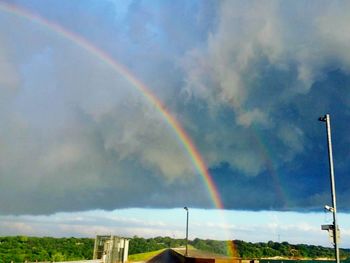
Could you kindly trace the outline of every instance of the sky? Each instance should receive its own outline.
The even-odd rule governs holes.
[[[326,232],[320,230],[320,224],[331,224],[331,216],[323,211],[324,205],[331,203],[325,123],[318,122],[319,117],[329,112],[331,119],[338,208],[343,247],[350,247],[349,139],[350,93],[350,28],[349,2],[343,1],[188,1],[46,0],[0,1],[0,235],[92,236],[107,233],[128,236],[184,236],[185,205],[191,210],[190,238],[239,239],[250,241],[278,241],[330,245]],[[206,177],[197,160],[202,160],[211,180]],[[181,128],[186,134],[187,141],[178,135]],[[188,147],[190,141],[196,151]]]

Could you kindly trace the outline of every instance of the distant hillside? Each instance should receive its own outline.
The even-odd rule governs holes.
[[[293,259],[306,259],[329,258],[334,258],[334,249],[311,245],[299,244],[295,245],[284,242],[281,243],[270,241],[266,243],[261,242],[259,243],[252,243],[239,240],[229,241],[205,240],[196,238],[188,243],[197,249],[223,255],[230,256],[232,250],[228,249],[229,247],[234,248],[233,251],[237,257],[245,258],[249,259],[254,258],[272,258],[277,257]],[[185,239],[173,239],[169,237],[159,237],[146,239],[138,237],[135,237],[130,240],[130,249],[129,254],[133,254],[152,251],[165,248],[185,246]],[[350,258],[350,251],[347,249],[340,249],[341,259]]]
[[[255,258],[261,259],[262,258],[273,258],[277,257],[293,259],[307,259],[330,258],[334,258],[334,248],[327,248],[320,246],[301,244],[294,245],[287,242],[283,242],[281,243],[270,241],[266,243],[261,242],[257,243],[246,242],[239,240],[234,240],[231,244],[234,249],[234,251],[238,257],[250,259]],[[227,249],[225,252],[223,248],[227,248],[228,244],[228,243],[224,241],[202,240],[196,239],[190,243],[198,249],[211,251],[217,253],[228,254]],[[344,259],[350,258],[350,250],[341,249],[340,252],[341,258]]]
[[[235,239],[234,243],[241,258],[259,258],[280,257],[300,259],[334,258],[334,249],[311,245],[301,244],[294,245],[287,242],[283,242],[281,243],[270,241],[266,243],[253,243],[236,240]],[[340,250],[341,258],[346,258],[350,257],[350,253],[344,250]]]
[[[31,262],[40,261],[59,261],[70,260],[91,259],[92,257],[94,243],[94,239],[88,238],[66,238],[38,237],[17,236],[13,237],[0,237],[0,262],[10,262],[12,261],[16,262],[33,261]]]
[[[64,261],[73,260],[92,259],[94,239],[90,238],[60,238],[44,237],[40,238],[36,237],[17,236],[15,237],[0,237],[0,262],[49,261]],[[266,243],[253,243],[236,240],[228,242],[224,241],[208,240],[197,239],[189,241],[189,245],[200,250],[223,255],[230,256],[228,248],[229,246],[234,248],[235,256],[248,259],[257,258],[270,258],[277,257],[293,259],[304,259],[333,258],[334,250],[331,248],[303,244],[293,245],[286,242],[279,243],[270,241]],[[135,236],[130,238],[129,255],[154,251],[166,248],[176,248],[185,246],[185,239],[174,239],[169,237],[143,238]],[[350,258],[350,250],[341,250],[341,255],[342,259]]]
[[[186,243],[185,239],[176,239],[168,237],[158,237],[145,239],[145,238],[135,236],[129,240],[129,253],[130,255],[135,254],[149,252],[158,250],[166,248],[174,248],[182,246],[184,246]]]

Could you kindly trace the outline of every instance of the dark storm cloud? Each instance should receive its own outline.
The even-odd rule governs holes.
[[[125,65],[160,98],[188,132],[203,156],[217,185],[226,208],[257,210],[265,209],[298,210],[314,209],[328,201],[327,157],[324,126],[316,118],[329,111],[334,119],[334,142],[340,207],[346,208],[349,160],[347,132],[348,128],[350,78],[349,74],[350,58],[347,54],[350,16],[344,11],[346,3],[311,2],[285,3],[278,2],[192,1],[131,1],[121,3],[117,1],[59,1],[18,1],[17,3],[83,37]],[[207,208],[212,206],[207,190],[188,155],[160,114],[119,74],[115,72],[102,61],[83,50],[77,45],[41,26],[1,12],[1,54],[0,100],[7,103],[1,104],[0,149],[1,162],[0,209],[3,213],[43,213],[127,207],[180,207],[187,205]]]
[[[223,194],[224,203],[227,207],[243,209],[313,209],[328,201],[329,194],[325,130],[322,124],[316,121],[318,117],[328,112],[334,115],[334,127],[343,126],[339,131],[335,131],[335,149],[340,151],[337,160],[342,169],[338,172],[339,181],[347,180],[346,168],[343,164],[348,155],[346,134],[348,130],[349,104],[349,59],[347,55],[340,56],[346,49],[349,32],[344,30],[349,17],[338,4],[314,2],[283,3],[276,1],[268,1],[248,3],[226,1],[221,5],[217,30],[208,36],[207,46],[192,49],[182,62],[187,73],[187,85],[185,89],[188,101],[202,101],[212,117],[204,122],[213,128],[215,120],[222,118],[229,109],[233,112],[230,125],[218,122],[215,131],[207,131],[212,147],[204,150],[212,159],[210,163],[216,163],[218,168],[227,163],[226,170],[213,168],[213,174]],[[345,207],[347,198],[343,197],[342,187],[338,187],[340,203]],[[206,144],[202,139],[198,145]],[[256,177],[247,177],[243,175],[253,175]]]

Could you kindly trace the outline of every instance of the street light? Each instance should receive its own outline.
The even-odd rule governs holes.
[[[336,263],[340,263],[339,252],[338,243],[339,233],[338,235],[339,230],[338,229],[336,211],[337,213],[336,202],[336,197],[335,186],[334,173],[333,156],[332,152],[331,129],[330,120],[330,116],[331,115],[327,114],[319,118],[319,121],[324,122],[326,123],[327,135],[328,150],[329,164],[330,178],[331,184],[332,206],[332,207],[326,205],[324,208],[328,211],[333,213],[333,224],[331,225],[323,225],[321,229],[329,231],[333,236],[333,240],[335,251]]]
[[[185,209],[187,213],[186,228],[186,249],[185,256],[188,256],[188,229],[189,215],[189,211],[188,207],[184,207],[184,209]]]

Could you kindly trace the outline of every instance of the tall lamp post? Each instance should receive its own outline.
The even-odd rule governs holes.
[[[324,116],[319,118],[319,121],[324,122],[326,123],[327,135],[328,150],[329,164],[330,178],[331,184],[332,206],[333,207],[331,207],[327,205],[326,204],[325,209],[333,213],[333,224],[331,225],[324,225],[322,226],[322,230],[328,230],[333,238],[334,247],[335,249],[335,253],[336,263],[340,263],[339,251],[338,244],[339,233],[337,222],[337,218],[336,214],[337,210],[336,205],[336,196],[335,187],[334,172],[333,157],[332,148],[331,133],[330,116],[331,115],[327,114]]]
[[[187,213],[186,226],[186,247],[185,256],[188,256],[188,229],[189,215],[189,211],[188,207],[184,207],[184,209],[185,209]]]

